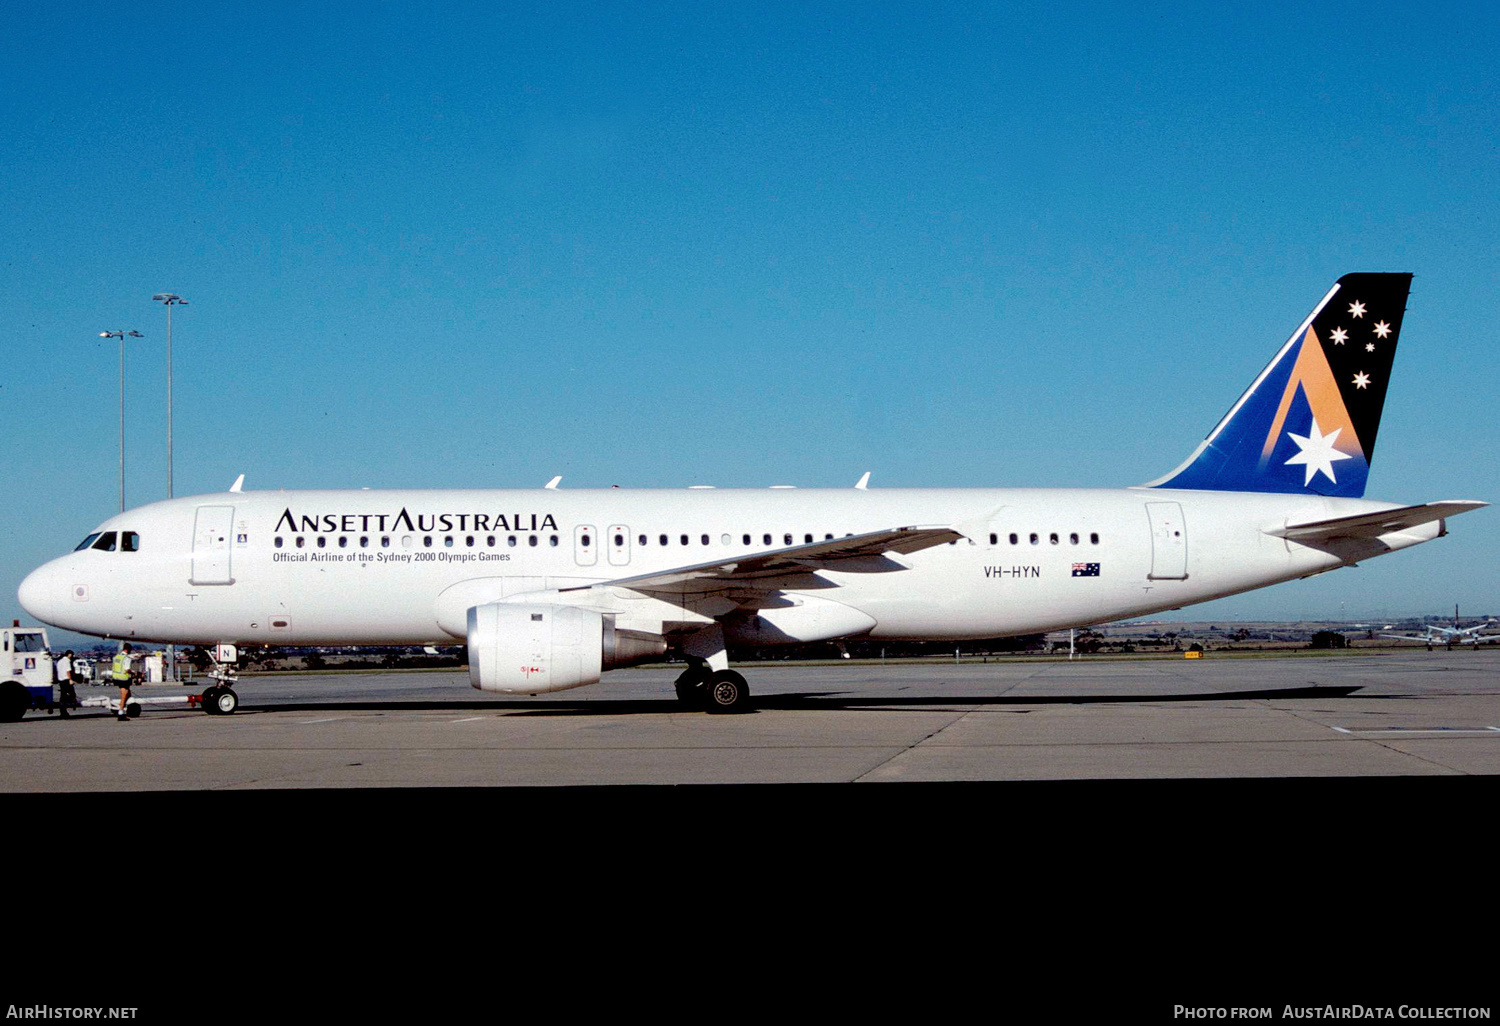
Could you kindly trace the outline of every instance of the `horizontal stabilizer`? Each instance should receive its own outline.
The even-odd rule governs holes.
[[[1269,529],[1264,533],[1300,542],[1329,541],[1348,538],[1375,538],[1487,506],[1487,502],[1468,500],[1448,500],[1358,515],[1304,523]]]

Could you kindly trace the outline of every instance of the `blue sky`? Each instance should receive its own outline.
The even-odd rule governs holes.
[[[11,448],[0,515],[0,590],[74,543],[118,506],[118,345],[99,330],[138,328],[127,357],[127,504],[165,495],[165,313],[149,296],[171,289],[192,302],[173,316],[175,493],[219,491],[244,472],[247,488],[536,486],[561,473],[565,486],[848,486],[869,469],[875,486],[1124,486],[1155,478],[1181,462],[1329,286],[1350,269],[1416,273],[1368,494],[1393,501],[1500,497],[1492,338],[1500,311],[1497,11],[1492,5],[751,4],[271,4],[249,9],[78,3],[13,12],[0,45],[0,195],[0,311],[9,359],[0,381],[0,425]],[[1500,514],[1484,510],[1453,521],[1451,538],[1354,569],[1202,607],[1186,615],[1243,618],[1500,611],[1493,582]]]

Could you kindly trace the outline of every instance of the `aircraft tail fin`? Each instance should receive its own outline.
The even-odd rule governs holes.
[[[1205,440],[1179,468],[1143,487],[1317,494],[1355,498],[1363,496],[1412,277],[1409,273],[1353,273],[1342,276]]]

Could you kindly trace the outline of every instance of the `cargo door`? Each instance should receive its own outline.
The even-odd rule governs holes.
[[[191,583],[195,585],[225,585],[233,583],[231,560],[231,537],[233,525],[234,506],[200,506],[196,512],[192,557]]]
[[[1151,502],[1146,504],[1151,529],[1152,545],[1151,568],[1148,578],[1152,580],[1179,580],[1187,578],[1187,543],[1183,510],[1178,502]]]

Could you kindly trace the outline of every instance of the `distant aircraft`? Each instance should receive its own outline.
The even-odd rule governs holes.
[[[572,490],[482,491],[233,491],[151,504],[107,519],[68,554],[37,569],[19,587],[20,604],[41,622],[90,635],[178,644],[321,645],[444,645],[466,641],[471,686],[501,694],[536,694],[596,683],[605,670],[676,655],[688,664],[675,686],[684,704],[721,712],[746,708],[749,686],[728,663],[729,646],[867,639],[959,640],[1045,632],[1156,613],[1342,567],[1445,535],[1447,518],[1488,504],[1467,499],[1404,505],[1362,500],[1410,284],[1410,274],[1358,273],[1340,277],[1199,447],[1175,471],[1144,485],[1121,489],[877,489],[792,489]],[[1136,416],[1171,419],[1173,394],[1191,386],[1191,367],[1223,344],[1212,337],[1138,401]],[[231,712],[238,700],[227,679],[208,693],[209,711]]]
[[[1489,642],[1500,641],[1500,634],[1485,635],[1477,633],[1492,626],[1497,622],[1492,618],[1487,618],[1481,623],[1460,629],[1458,605],[1455,605],[1454,616],[1451,626],[1438,627],[1428,624],[1420,635],[1381,633],[1379,637],[1414,642],[1424,642],[1430,650],[1435,644],[1444,645],[1450,648],[1455,644],[1466,645],[1476,645]]]

